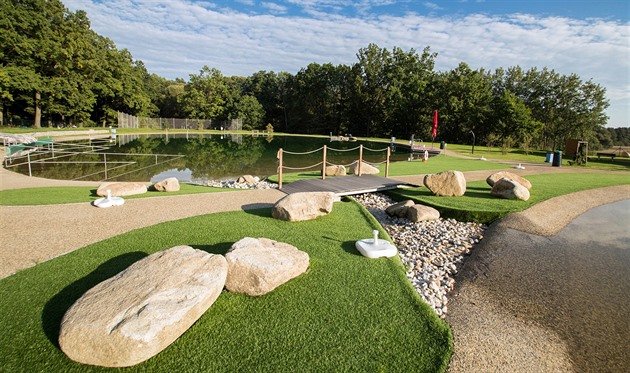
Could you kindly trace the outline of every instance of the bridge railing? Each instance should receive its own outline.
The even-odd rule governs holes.
[[[362,165],[364,162],[375,166],[381,164],[385,163],[385,177],[387,178],[389,174],[389,167],[391,152],[390,146],[382,149],[373,149],[360,145],[354,148],[348,149],[338,149],[329,147],[326,145],[321,146],[323,147],[307,152],[292,152],[284,150],[281,147],[277,152],[278,166],[277,172],[278,176],[278,185],[279,189],[282,189],[283,181],[283,176],[284,170],[298,171],[310,169],[321,166],[321,176],[322,180],[326,180],[326,167],[329,165],[336,165],[336,164],[329,162],[327,157],[328,151],[346,152],[355,151],[358,149],[358,159],[348,164],[343,164],[344,167],[348,167],[357,162],[357,176],[362,176]],[[299,155],[306,155],[319,152],[320,150],[322,153],[322,161],[305,167],[292,167],[284,165],[284,154]],[[386,157],[385,161],[374,163],[365,161],[363,156],[364,150],[374,152],[385,152]]]

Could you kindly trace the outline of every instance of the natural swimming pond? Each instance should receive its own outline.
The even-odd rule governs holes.
[[[362,144],[365,148],[362,158],[368,162],[378,163],[386,160],[385,148],[390,144],[359,141],[332,141],[328,138],[319,138],[296,136],[262,136],[234,134],[211,135],[207,134],[162,134],[158,135],[117,135],[115,139],[85,140],[73,142],[55,143],[51,147],[33,152],[28,156],[31,162],[30,169],[25,156],[14,160],[8,169],[29,175],[48,178],[74,180],[155,181],[170,177],[177,177],[181,182],[227,179],[249,174],[263,178],[276,174],[278,165],[277,154],[279,149],[283,148],[283,165],[292,168],[304,168],[322,161],[322,151],[304,155],[295,155],[288,152],[302,153],[312,151],[327,145],[327,161],[336,164],[349,164],[359,158],[359,150],[347,151]],[[409,157],[409,148],[400,147],[391,153],[390,162],[405,160]],[[319,171],[321,166],[303,170],[305,171]],[[290,168],[283,172],[293,172]]]

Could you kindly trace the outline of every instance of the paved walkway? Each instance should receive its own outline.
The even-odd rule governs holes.
[[[567,371],[592,372],[630,372],[630,356],[627,350],[630,332],[630,189],[625,188],[625,200],[595,208],[585,213],[550,238],[517,230],[502,222],[490,228],[482,242],[466,262],[457,279],[458,289],[450,299],[448,320],[454,333],[455,351],[450,367],[452,372],[544,372]],[[556,207],[569,207],[568,203],[575,204],[580,199],[566,200]]]

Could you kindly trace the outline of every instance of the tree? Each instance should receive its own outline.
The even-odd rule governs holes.
[[[233,107],[229,109],[230,113],[228,119],[242,119],[243,128],[248,130],[260,128],[263,122],[264,116],[264,110],[262,106],[255,97],[248,95],[239,96]]]
[[[525,103],[509,90],[505,90],[502,95],[495,97],[493,104],[493,110],[496,122],[492,128],[492,132],[498,135],[501,143],[513,143],[529,145],[532,140],[538,137],[539,132],[542,128],[542,124],[532,118],[531,110],[527,107]]]
[[[435,108],[439,110],[440,118],[440,133],[439,137],[447,141],[462,143],[469,143],[472,139],[471,131],[481,142],[491,130],[491,106],[493,99],[491,79],[483,70],[472,70],[466,63],[460,63],[458,67],[448,72],[439,74],[433,84]]]
[[[222,116],[225,110],[225,105],[228,94],[228,88],[221,72],[217,69],[204,66],[198,75],[190,75],[190,82],[184,87],[184,92],[181,96],[180,104],[183,112],[188,118],[214,119]]]

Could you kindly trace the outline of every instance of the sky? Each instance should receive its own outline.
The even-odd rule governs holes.
[[[352,64],[356,62],[356,52],[371,43],[390,49],[394,46],[421,51],[428,45],[437,54],[436,71],[448,71],[464,61],[473,68],[493,69],[518,65],[526,69],[532,67],[547,67],[563,74],[577,73],[584,81],[591,80],[605,87],[610,102],[608,127],[630,127],[630,2],[626,0],[476,0],[422,1],[400,0],[236,0],[232,1],[154,0],[62,0],[71,11],[85,10],[96,32],[113,40],[119,48],[127,48],[136,59],[142,60],[150,72],[172,79],[179,77],[188,80],[190,74],[197,74],[204,65],[218,69],[225,75],[247,76],[261,70],[295,73],[310,63]]]

